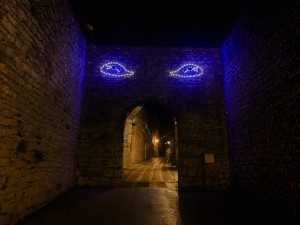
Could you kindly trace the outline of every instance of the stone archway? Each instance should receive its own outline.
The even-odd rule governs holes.
[[[136,107],[128,113],[125,120],[123,138],[123,171],[122,186],[137,187],[164,187],[172,189],[178,189],[178,171],[176,162],[175,147],[175,132],[173,124],[173,115],[165,105],[161,103],[148,101]],[[172,153],[167,157],[166,153],[168,149]]]
[[[127,115],[125,121],[123,137],[124,144],[123,151],[123,167],[127,167],[130,163],[141,161],[153,156],[164,156],[165,154],[166,143],[171,146],[175,153],[175,144],[177,144],[177,141],[175,141],[175,118],[173,114],[169,108],[162,103],[153,101],[145,101],[145,102],[137,106],[131,111]],[[136,150],[136,146],[145,150],[142,151]]]

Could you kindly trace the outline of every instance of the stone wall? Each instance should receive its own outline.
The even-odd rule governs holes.
[[[231,177],[233,187],[242,189],[267,199],[283,200],[293,204],[299,202],[300,184],[299,176],[300,172],[299,143],[299,131],[300,93],[299,76],[296,45],[299,14],[296,10],[299,5],[299,1],[288,1],[284,3],[274,3],[263,8],[261,4],[250,6],[237,21],[222,48],[222,52],[224,63],[225,95],[229,141]]]
[[[13,224],[34,212],[76,185],[75,174],[79,117],[81,106],[82,83],[84,72],[86,45],[77,23],[68,5],[62,0],[25,1],[3,0],[0,5],[0,135],[0,225]]]
[[[146,123],[144,113],[144,109],[142,108],[137,115],[133,118],[132,122],[131,139],[131,163],[135,163],[140,162],[149,158],[153,156],[149,154],[149,147],[152,140],[151,135]]]
[[[87,53],[86,72],[81,122],[79,163],[78,172],[78,181],[79,185],[96,186],[120,186],[122,174],[123,140],[124,124],[128,113],[138,106],[142,106],[148,102],[155,102],[170,110],[178,123],[179,161],[179,188],[186,188],[197,187],[215,189],[229,188],[228,156],[223,94],[223,74],[220,53],[220,49],[216,48],[149,48],[102,46],[90,46]],[[120,78],[104,76],[100,72],[100,67],[110,61],[116,61],[123,64],[129,70],[135,71],[133,76]],[[169,71],[176,69],[185,63],[193,63],[201,65],[204,71],[202,77],[186,78],[169,77]],[[203,157],[205,153],[214,154],[214,163],[204,163]]]

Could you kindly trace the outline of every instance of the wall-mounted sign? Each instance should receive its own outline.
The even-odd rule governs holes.
[[[214,154],[204,154],[204,162],[207,163],[214,163]]]

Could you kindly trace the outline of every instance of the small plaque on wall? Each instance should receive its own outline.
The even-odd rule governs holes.
[[[214,163],[214,154],[206,154],[205,153],[204,158],[205,163]]]

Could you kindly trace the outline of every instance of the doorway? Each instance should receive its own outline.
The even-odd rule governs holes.
[[[136,107],[127,115],[124,127],[123,161],[123,172],[122,185],[128,187],[159,187],[173,189],[178,189],[178,171],[177,166],[178,158],[176,129],[176,122],[175,118],[167,108],[160,104],[152,102],[148,102],[144,104]]]

